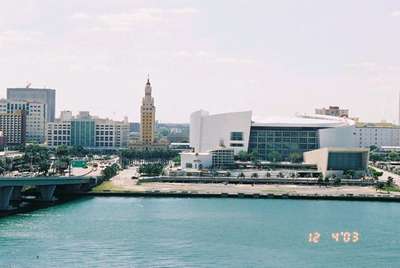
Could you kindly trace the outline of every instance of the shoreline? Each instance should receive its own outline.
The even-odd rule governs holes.
[[[388,194],[364,195],[347,194],[337,195],[306,194],[290,193],[227,193],[223,192],[219,193],[202,193],[186,191],[178,192],[170,191],[172,192],[148,191],[144,192],[136,191],[103,191],[101,192],[94,192],[80,193],[79,196],[109,197],[144,197],[161,198],[225,198],[248,199],[282,199],[305,200],[329,200],[352,201],[400,202],[400,196],[392,195]]]

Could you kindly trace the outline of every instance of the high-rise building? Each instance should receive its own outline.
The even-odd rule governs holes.
[[[0,102],[0,113],[14,113],[17,111],[21,110],[25,111],[26,119],[26,142],[42,143],[45,141],[47,118],[47,108],[46,104],[38,102],[28,101],[21,101],[1,99]]]
[[[145,87],[145,96],[142,100],[141,111],[140,134],[141,143],[145,145],[150,145],[154,144],[155,140],[155,115],[156,109],[154,103],[154,99],[152,96],[152,88],[148,77]]]
[[[28,87],[24,88],[7,88],[7,100],[25,101],[32,102],[37,102],[46,104],[47,108],[47,117],[46,115],[47,122],[53,122],[55,119],[56,93],[55,89],[37,88],[31,88]]]
[[[347,109],[341,109],[337,106],[329,106],[329,108],[315,109],[315,113],[320,115],[324,115],[340,117],[349,117],[349,110]]]
[[[5,145],[21,145],[25,144],[26,130],[26,120],[25,111],[19,110],[12,113],[8,113],[0,112],[0,129],[3,133],[5,141]]]
[[[81,146],[88,149],[117,149],[126,148],[128,145],[129,124],[127,120],[121,121],[115,121],[108,119],[101,119],[90,115],[89,112],[81,112],[75,117],[70,113],[61,112],[64,118],[57,119],[53,122],[48,123],[47,140],[48,146],[53,148],[61,145],[72,146]]]

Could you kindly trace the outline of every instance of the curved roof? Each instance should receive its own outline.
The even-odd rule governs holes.
[[[252,123],[252,126],[278,127],[317,127],[322,128],[339,127],[343,127],[355,125],[355,121],[345,118],[335,117],[331,116],[317,115],[297,115],[293,117],[269,117],[264,119],[258,120]]]

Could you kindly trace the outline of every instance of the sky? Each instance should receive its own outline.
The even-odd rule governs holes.
[[[334,105],[350,109],[350,115],[374,123],[382,120],[398,122],[400,82],[400,1],[377,0],[251,0],[192,0],[70,0],[66,1],[48,0],[0,1],[0,97],[6,97],[6,87],[23,87],[30,83],[35,87],[55,88],[57,92],[57,113],[62,110],[89,110],[94,115],[122,120],[125,115],[132,121],[139,121],[140,105],[147,76],[150,75],[157,110],[156,119],[161,122],[188,122],[191,113],[201,108],[213,113],[252,110],[255,117],[264,118],[271,116],[292,116],[297,113],[313,113],[314,109]]]

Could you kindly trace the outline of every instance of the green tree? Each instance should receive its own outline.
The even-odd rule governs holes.
[[[282,158],[280,153],[276,151],[273,151],[269,153],[268,156],[267,155],[269,161],[276,162],[280,162]]]
[[[351,170],[345,170],[347,171],[343,171],[345,172],[343,173],[347,180],[348,179],[352,179],[355,175],[355,171]]]
[[[248,152],[244,151],[240,151],[235,157],[236,160],[245,161],[250,161],[250,154]]]
[[[376,190],[380,190],[384,189],[385,185],[385,183],[380,181],[377,181],[376,184]]]
[[[108,166],[102,171],[102,176],[103,180],[108,180],[117,175],[119,168],[117,164],[112,164],[114,165]]]
[[[341,185],[341,179],[339,177],[335,177],[337,178],[334,178],[334,185],[339,186]]]
[[[50,165],[49,161],[46,160],[42,160],[39,164],[39,172],[44,173],[46,175],[47,175],[50,167]]]
[[[144,164],[139,167],[139,173],[143,175],[152,176],[160,176],[163,171],[164,166],[162,164],[156,163],[150,163],[148,164]]]
[[[318,177],[318,180],[317,181],[318,185],[322,185],[324,181],[323,173],[322,175],[321,172]]]
[[[387,182],[386,180],[386,185],[387,187],[391,187],[394,186],[394,179],[392,177],[388,177]]]
[[[69,148],[65,145],[61,145],[56,148],[56,152],[55,152],[57,157],[62,157],[66,156],[70,154],[70,152]]]
[[[370,147],[370,151],[373,152],[378,150],[379,148],[375,145],[371,145]]]
[[[245,178],[245,174],[242,172],[241,172],[238,174],[238,178]]]
[[[254,151],[250,152],[249,156],[249,160],[253,162],[254,163],[256,163],[258,159],[258,154],[257,152],[253,150]]]
[[[391,162],[392,161],[399,161],[400,158],[398,153],[393,151],[389,153],[388,156]]]
[[[299,152],[291,152],[289,155],[289,161],[293,163],[298,163],[302,162],[303,158],[302,154]]]

